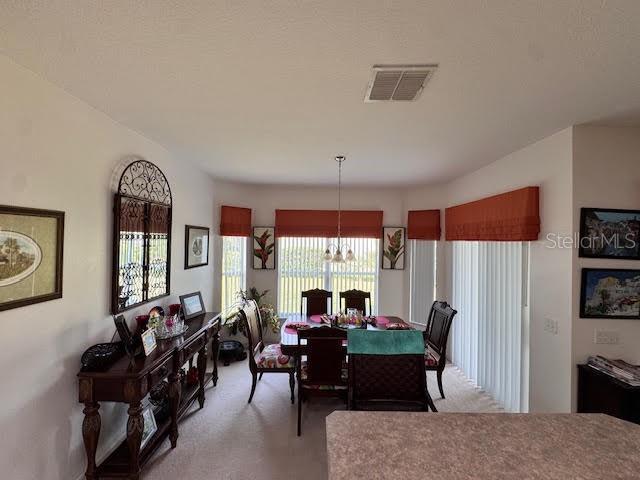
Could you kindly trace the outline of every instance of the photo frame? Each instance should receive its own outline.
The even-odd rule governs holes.
[[[605,209],[601,208],[581,208],[579,242],[579,256],[587,258],[599,258],[640,260],[640,210]]]
[[[143,429],[140,449],[142,450],[157,431],[157,425],[156,420],[151,407],[148,407],[144,409],[142,417],[143,417]]]
[[[0,311],[11,309],[61,298],[62,292],[64,225],[65,213],[61,211],[47,210],[0,205]]]
[[[406,246],[406,231],[405,227],[383,227],[383,240],[381,254],[381,268],[389,270],[404,270],[405,266],[405,260],[406,256],[405,252]]]
[[[582,268],[580,304],[580,318],[629,319],[640,319],[640,270],[626,269],[606,269]]]
[[[113,316],[117,332],[122,342],[125,351],[130,358],[132,358],[135,356],[136,344],[135,340],[129,328],[123,315]]]
[[[276,267],[276,252],[275,231],[275,227],[253,227],[252,236],[253,240],[252,247],[252,268],[258,270],[274,270]]]
[[[157,347],[157,343],[156,339],[155,330],[154,328],[150,328],[141,334],[141,338],[145,356],[147,356]]]
[[[190,225],[185,225],[185,253],[184,268],[187,269],[208,265],[209,261],[209,247],[210,229],[206,227]]]
[[[199,291],[180,296],[180,302],[182,310],[184,314],[184,319],[188,320],[205,313],[205,309],[201,294]]]

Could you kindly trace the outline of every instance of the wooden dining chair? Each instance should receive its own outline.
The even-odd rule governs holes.
[[[348,409],[353,410],[408,410],[437,411],[428,391],[422,349],[422,339],[418,331],[348,331]],[[363,353],[353,349],[357,334],[361,339],[363,335],[374,335],[386,342],[385,353]],[[411,344],[416,346],[408,351],[403,349],[402,337],[411,338]],[[396,335],[395,339],[388,336],[389,334]]]
[[[261,379],[264,373],[282,373],[289,374],[289,381],[291,393],[291,403],[294,404],[295,370],[295,358],[287,355],[283,355],[280,344],[276,344],[264,345],[262,334],[262,330],[260,312],[256,302],[250,299],[245,306],[239,311],[240,319],[249,342],[249,366],[252,377],[252,384],[251,391],[248,403],[251,403],[256,388],[257,380]]]
[[[339,293],[342,312],[349,308],[354,308],[363,312],[365,316],[371,314],[371,296],[370,292],[366,292],[354,289],[342,292]],[[367,299],[369,304],[369,311],[366,307]]]
[[[347,338],[347,333],[344,329],[328,327],[319,327],[298,331],[298,350],[306,346],[306,358],[304,362],[300,356],[296,360],[296,367],[298,383],[298,412],[297,435],[301,436],[301,423],[302,403],[310,396],[337,396],[347,401],[347,377],[346,354],[343,343]]]
[[[450,329],[453,319],[457,313],[447,302],[441,301],[435,301],[432,305],[424,333],[425,345],[425,369],[428,371],[437,371],[437,381],[441,397],[445,398],[442,381],[442,377],[446,363],[446,351]]]
[[[301,302],[300,311],[301,315],[305,315],[304,307],[306,302],[306,315],[310,316],[313,315],[332,314],[332,292],[317,288],[301,292]]]

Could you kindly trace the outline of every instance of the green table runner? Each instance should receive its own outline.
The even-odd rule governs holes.
[[[425,348],[422,332],[415,330],[401,330],[377,331],[358,329],[353,329],[348,331],[348,344],[347,348],[348,354],[389,355],[416,354],[424,354]]]

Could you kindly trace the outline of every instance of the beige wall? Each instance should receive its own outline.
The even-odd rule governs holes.
[[[573,162],[574,231],[579,232],[580,207],[603,208],[640,209],[640,128],[613,128],[586,126],[579,126],[574,129]],[[575,407],[576,380],[577,374],[574,364],[583,363],[590,354],[599,354],[612,358],[620,358],[633,363],[640,363],[640,320],[579,319],[579,305],[581,274],[581,268],[619,268],[640,269],[640,260],[584,259],[578,257],[578,251],[574,249],[573,286],[573,348],[572,369],[574,380],[574,409]],[[619,333],[620,343],[616,345],[593,344],[595,329],[613,330]]]
[[[82,408],[78,401],[76,374],[82,352],[92,344],[109,341],[114,333],[114,325],[109,313],[110,274],[112,222],[110,183],[114,168],[125,155],[137,154],[157,164],[169,178],[174,198],[171,291],[171,297],[158,302],[165,305],[176,300],[178,294],[201,289],[208,308],[213,304],[213,265],[185,271],[183,267],[184,224],[217,225],[216,201],[212,181],[188,162],[177,161],[164,149],[48,83],[0,55],[0,146],[1,150],[0,204],[62,210],[66,212],[63,299],[1,312],[0,362],[3,366],[0,427],[3,437],[0,459],[4,478],[26,480],[75,479],[84,471],[85,457],[81,436]],[[101,408],[103,423],[99,456],[123,436],[124,409],[105,403]],[[137,312],[128,312],[126,318],[132,318]],[[147,312],[149,305],[139,309]]]

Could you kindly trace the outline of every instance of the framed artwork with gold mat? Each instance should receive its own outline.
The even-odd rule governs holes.
[[[64,234],[64,212],[0,205],[0,311],[29,305],[62,297],[63,246]]]

